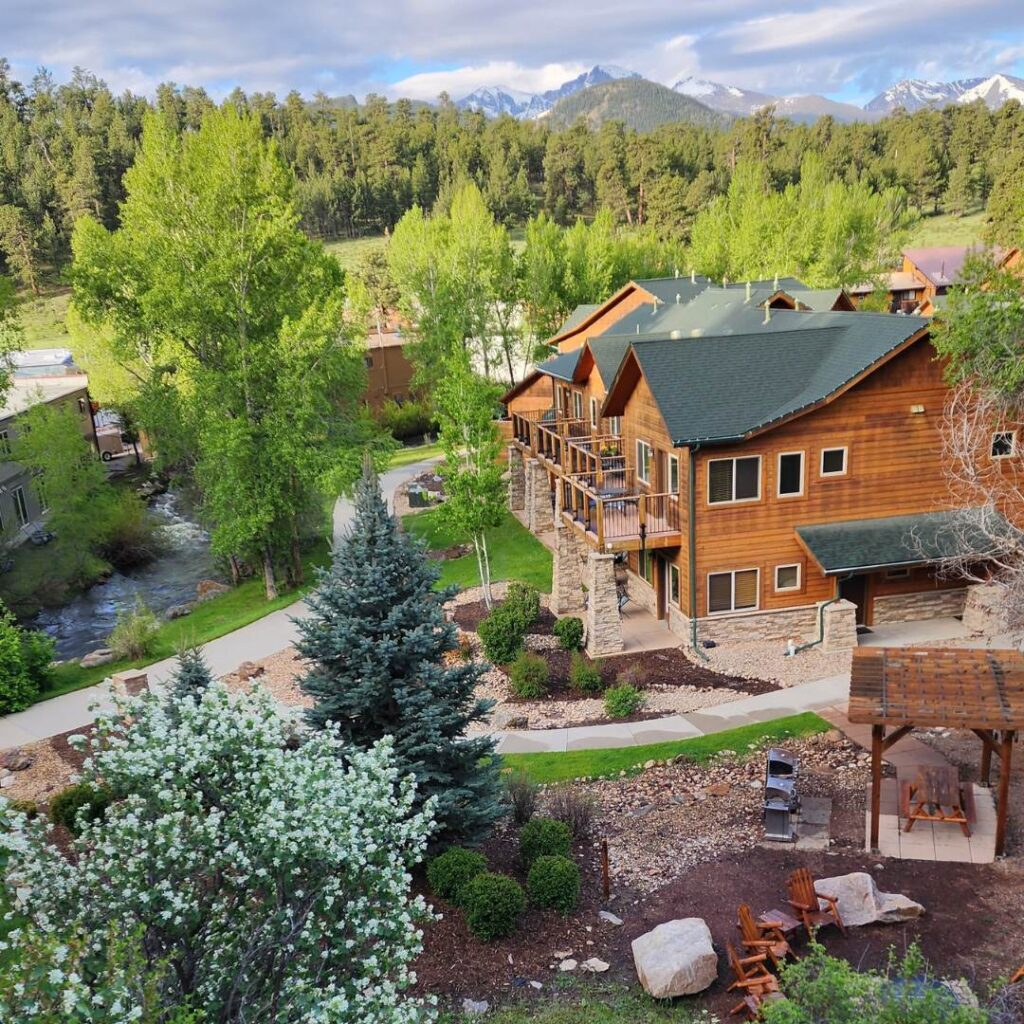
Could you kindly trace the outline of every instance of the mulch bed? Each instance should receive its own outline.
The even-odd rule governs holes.
[[[443,549],[431,550],[426,553],[428,559],[442,561],[452,560],[460,558],[466,555],[472,551],[472,547],[466,543]]]
[[[95,730],[93,724],[85,727],[56,735],[51,738],[50,746],[64,761],[68,763],[75,772],[81,771],[85,760],[89,755],[90,751],[88,742]],[[84,736],[87,742],[82,750],[77,750],[68,743],[69,736]]]
[[[457,625],[465,632],[476,632],[479,625],[490,613],[483,601],[476,601],[457,606],[454,610],[453,617]],[[548,608],[542,607],[538,619],[530,628],[530,633],[536,635],[553,635],[553,628],[557,618]],[[494,602],[494,608],[500,607],[503,602]]]

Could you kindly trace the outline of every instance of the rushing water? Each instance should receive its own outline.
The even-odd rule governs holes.
[[[120,608],[131,607],[138,595],[159,616],[171,606],[195,600],[197,581],[217,576],[210,550],[208,533],[179,511],[177,495],[169,492],[154,499],[148,508],[162,543],[160,556],[150,563],[128,573],[115,572],[106,583],[96,585],[61,608],[44,610],[33,624],[56,638],[57,644],[55,657],[63,660],[81,657],[95,648],[104,646]]]

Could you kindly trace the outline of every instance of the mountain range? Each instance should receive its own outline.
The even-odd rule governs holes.
[[[678,79],[670,90],[695,102],[679,105],[679,116],[673,119],[710,123],[709,112],[733,116],[746,116],[772,103],[780,116],[808,123],[826,115],[843,122],[876,120],[900,107],[910,112],[930,107],[938,109],[952,103],[969,103],[980,100],[993,110],[1014,99],[1024,103],[1024,79],[1000,73],[985,77],[976,77],[944,82],[910,79],[898,82],[862,106],[836,101],[817,94],[781,97],[690,76]],[[490,117],[505,114],[518,118],[551,118],[553,123],[563,124],[572,116],[583,116],[594,122],[612,116],[607,98],[614,97],[637,114],[626,120],[663,122],[674,108],[661,91],[665,86],[643,90],[635,86],[603,92],[599,102],[568,101],[585,90],[624,80],[648,81],[640,74],[613,65],[598,65],[555,89],[532,94],[498,86],[479,88],[457,102],[459,108],[481,111]],[[647,97],[654,98],[659,112],[651,118],[634,109]]]

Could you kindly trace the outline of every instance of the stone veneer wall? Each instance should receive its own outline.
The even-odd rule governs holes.
[[[631,601],[656,616],[657,612],[657,597],[654,587],[632,571],[627,569],[626,578],[627,591]]]
[[[698,620],[698,642],[707,639],[720,643],[794,639],[798,643],[810,638],[816,638],[818,618],[817,606],[805,606],[792,609],[744,614],[705,617]],[[691,638],[691,621],[681,610],[670,604],[668,608],[668,626],[689,645]]]
[[[553,577],[552,582],[551,609],[556,615],[579,614],[583,609],[583,568],[585,564],[585,554],[581,559],[580,542],[574,529],[564,524],[559,517],[555,524],[555,545],[553,557]]]
[[[963,615],[967,597],[967,588],[956,588],[906,594],[878,596],[874,598],[873,605],[872,623],[877,625]]]
[[[523,452],[515,445],[508,445],[509,476],[508,487],[508,499],[510,511],[523,511],[526,506],[526,477]]]
[[[618,653],[623,649],[622,625],[617,599],[615,576],[614,555],[590,551],[586,567],[585,580],[588,590],[586,622],[587,630],[587,653],[594,657]]]
[[[535,535],[552,530],[554,524],[552,500],[552,494],[547,470],[535,459],[529,459],[526,464],[526,480],[525,507],[529,528]]]

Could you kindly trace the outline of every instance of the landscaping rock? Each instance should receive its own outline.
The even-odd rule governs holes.
[[[240,680],[247,681],[257,677],[263,674],[265,670],[262,665],[249,661],[245,661],[240,664],[237,669],[235,674]]]
[[[207,579],[199,581],[196,585],[197,603],[206,601],[221,594],[227,593],[230,589],[228,585],[215,580]]]
[[[874,923],[896,923],[916,918],[923,914],[925,907],[901,894],[880,892],[871,875],[865,872],[854,872],[849,874],[820,879],[815,882],[816,890],[837,898],[839,911],[845,924],[849,926],[858,926]]]
[[[529,727],[528,716],[522,712],[517,710],[499,707],[494,710],[491,717],[491,724],[493,728],[501,730],[514,729],[525,729]]]
[[[729,782],[716,782],[708,786],[706,790],[707,794],[712,796],[721,797],[729,795],[732,787]]]
[[[573,971],[577,968],[578,962],[574,959],[570,958],[561,961],[559,965],[559,970],[562,972],[569,972]]]
[[[717,978],[718,958],[714,950],[710,930],[702,918],[683,918],[664,923],[632,941],[632,949],[638,978],[645,991],[654,998],[669,998],[697,993],[709,987]]]
[[[168,620],[174,620],[186,616],[192,612],[196,606],[196,602],[187,602],[185,603],[173,605],[166,609],[165,616]]]
[[[14,785],[15,779],[13,775],[8,775],[0,780],[0,788],[6,789]]]
[[[613,913],[602,909],[599,913],[599,917],[602,921],[615,927],[623,926],[623,920]]]
[[[35,762],[35,756],[24,751],[19,748],[15,748],[7,752],[0,761],[0,766],[10,772],[22,771],[31,767]]]
[[[487,1013],[489,1009],[489,1003],[486,999],[477,1001],[467,997],[462,1000],[462,1010],[464,1014],[471,1015],[481,1015]]]
[[[586,972],[595,973],[603,973],[609,970],[610,964],[596,957],[592,957],[585,961],[581,965],[581,969]]]
[[[84,656],[79,663],[80,667],[85,668],[90,668],[109,663],[115,661],[115,655],[112,649],[106,648],[98,648]]]

